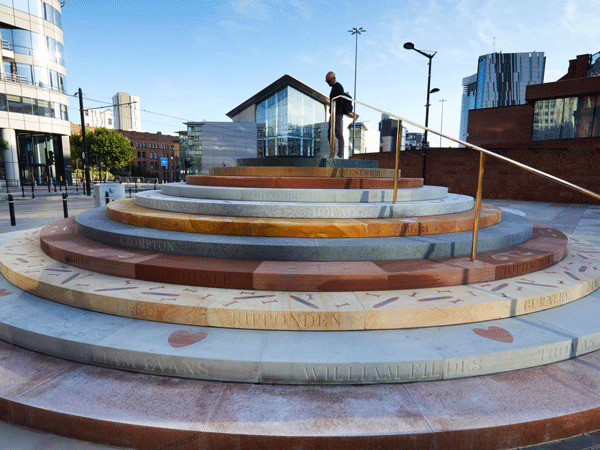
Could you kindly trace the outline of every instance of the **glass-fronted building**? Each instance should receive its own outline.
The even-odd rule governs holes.
[[[71,181],[71,167],[69,143],[70,125],[67,112],[68,98],[66,91],[66,76],[61,18],[61,3],[56,0],[0,0],[0,25],[1,47],[0,82],[0,123],[1,137],[9,144],[0,168],[0,175],[10,186],[17,187],[22,183],[43,184],[54,181]]]
[[[543,52],[532,52],[528,53],[494,53],[480,56],[478,62],[478,69],[476,74],[463,79],[463,93],[461,115],[460,139],[467,142],[467,127],[469,110],[512,106],[525,104],[526,86],[534,84],[540,84],[544,82],[545,64],[546,59]]]
[[[322,146],[328,155],[327,134],[327,107],[330,99],[289,75],[285,75],[231,111],[227,115],[235,122],[253,122],[257,124],[257,157],[282,157],[286,156],[305,157],[320,157]]]

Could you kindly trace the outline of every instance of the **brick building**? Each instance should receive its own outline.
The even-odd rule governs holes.
[[[180,169],[179,146],[179,140],[178,136],[164,135],[160,132],[154,133],[118,130],[118,132],[129,139],[135,149],[134,158],[131,164],[143,167],[151,173],[153,177],[158,179],[160,183],[169,182],[181,181]]]

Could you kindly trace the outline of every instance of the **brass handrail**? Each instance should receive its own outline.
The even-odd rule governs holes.
[[[600,200],[600,195],[594,192],[524,164],[488,150],[449,136],[400,117],[356,100],[340,95],[332,99],[333,106],[330,120],[334,121],[335,109],[335,100],[339,98],[343,98],[365,107],[386,115],[399,121],[397,136],[400,136],[400,129],[403,122],[457,143],[477,151],[480,153],[480,161],[474,220],[472,249],[471,254],[471,261],[475,260],[480,216],[484,162],[484,157],[488,155],[499,159],[527,171],[543,177],[558,183],[599,200]],[[399,138],[397,138],[396,150],[394,196],[393,202],[396,203],[397,182],[399,163]],[[330,138],[331,152],[333,152],[333,142]],[[330,124],[330,130],[334,129]]]

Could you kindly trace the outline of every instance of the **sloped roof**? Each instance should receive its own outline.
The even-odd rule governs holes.
[[[329,104],[329,97],[324,95],[291,76],[286,74],[253,96],[236,107],[226,114],[228,117],[233,118],[253,104],[257,104],[283,89],[285,87],[290,86],[321,103],[325,104]]]

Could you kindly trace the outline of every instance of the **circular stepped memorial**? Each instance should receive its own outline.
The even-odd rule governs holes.
[[[468,258],[473,221],[472,198],[447,194],[446,189],[408,183],[399,191],[396,205],[392,205],[390,185],[377,185],[377,181],[389,182],[390,172],[353,161],[313,161],[298,167],[258,165],[244,160],[241,167],[214,169],[209,177],[189,176],[188,183],[167,185],[161,193],[146,193],[34,230],[8,236],[0,250],[0,296],[0,338],[12,344],[68,360],[134,372],[211,381],[307,385],[339,385],[359,393],[357,384],[397,384],[454,380],[529,368],[578,357],[600,349],[599,248],[547,227],[533,224],[518,214],[484,206],[476,262]],[[400,430],[384,427],[375,434],[401,436]],[[337,208],[350,218],[319,212],[324,208]],[[360,434],[348,442],[366,442]],[[264,180],[269,187],[256,187],[257,180]],[[489,425],[479,424],[484,437]],[[461,205],[450,213],[447,204]],[[349,421],[345,433],[354,434]],[[340,180],[341,185],[329,185],[330,180]],[[240,427],[222,433],[240,433]],[[276,443],[263,433],[264,442]]]

